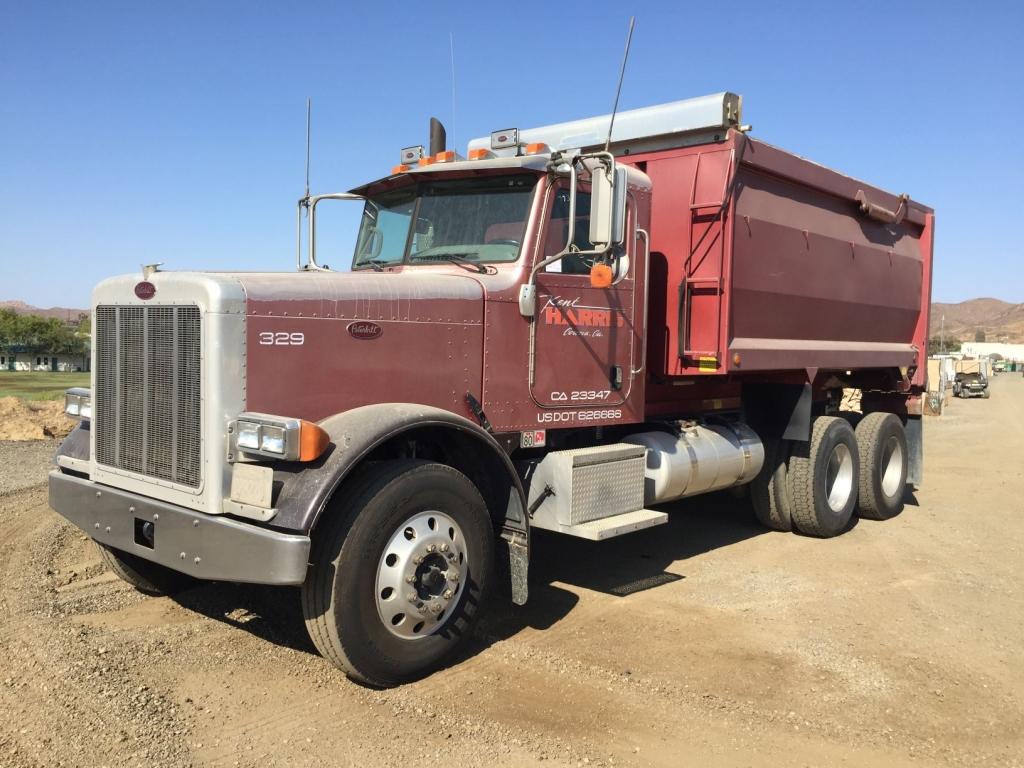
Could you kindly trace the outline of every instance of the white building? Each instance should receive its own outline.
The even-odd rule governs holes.
[[[0,371],[12,370],[17,371],[53,371],[68,372],[88,370],[88,358],[83,355],[73,355],[23,352],[15,355],[0,352]]]
[[[1018,361],[1024,361],[1024,344],[1015,344],[992,342],[964,342],[961,346],[961,353],[966,357],[973,357],[978,358],[996,354],[1007,360]]]

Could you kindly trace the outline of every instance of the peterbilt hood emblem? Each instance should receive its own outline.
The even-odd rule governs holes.
[[[361,340],[371,340],[379,338],[383,333],[383,327],[375,323],[367,321],[354,321],[347,326],[347,331],[353,338]]]
[[[152,299],[156,292],[156,288],[154,284],[148,281],[141,281],[135,285],[134,290],[135,295],[140,299],[147,300]]]

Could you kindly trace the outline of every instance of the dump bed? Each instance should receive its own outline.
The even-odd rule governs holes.
[[[888,193],[730,129],[712,142],[620,156],[619,160],[642,169],[652,180],[649,359],[653,375],[667,377],[712,376],[733,372],[902,367],[920,366],[913,383],[923,385],[931,278],[933,210],[905,197]]]

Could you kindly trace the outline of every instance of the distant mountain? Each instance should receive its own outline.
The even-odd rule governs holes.
[[[957,303],[933,303],[931,308],[930,327],[930,337],[938,337],[942,329],[944,316],[944,330],[946,338],[962,341],[974,341],[978,329],[985,332],[986,341],[993,342],[1024,343],[1024,304],[1015,304],[992,298],[979,298]]]
[[[0,309],[10,309],[21,315],[33,315],[51,318],[56,318],[65,321],[76,321],[83,315],[89,315],[89,309],[68,308],[64,307],[38,308],[19,300],[0,300]]]

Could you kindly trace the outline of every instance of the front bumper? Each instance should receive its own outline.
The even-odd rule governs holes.
[[[200,579],[280,585],[296,585],[305,582],[311,540],[306,536],[281,533],[223,517],[209,515],[113,488],[55,470],[49,474],[49,500],[52,508],[98,542]],[[153,523],[153,547],[142,544],[136,529],[146,522]]]

